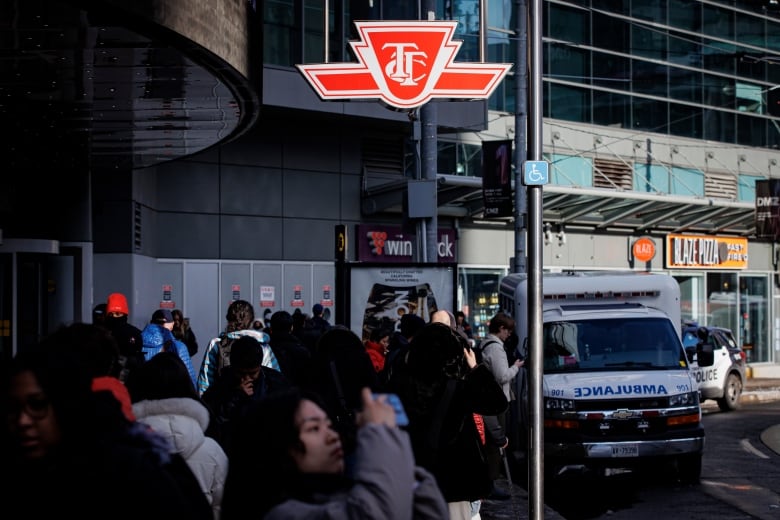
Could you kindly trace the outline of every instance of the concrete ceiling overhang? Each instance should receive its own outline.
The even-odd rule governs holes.
[[[4,130],[3,156],[7,171],[56,169],[87,166],[94,170],[136,169],[146,167],[198,152],[226,139],[235,137],[251,126],[257,116],[258,98],[247,78],[213,53],[171,30],[105,2],[0,0],[0,122]]]

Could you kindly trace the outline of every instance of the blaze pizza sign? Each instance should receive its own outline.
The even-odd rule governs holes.
[[[323,100],[353,99],[378,99],[393,107],[401,109],[414,109],[435,98],[487,99],[510,69],[512,64],[453,62],[462,42],[452,40],[458,21],[355,21],[360,40],[349,42],[359,63],[333,63],[297,65],[302,74]]]

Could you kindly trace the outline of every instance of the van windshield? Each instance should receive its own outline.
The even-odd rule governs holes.
[[[672,323],[665,319],[639,319],[622,318],[584,321],[562,321],[545,323],[543,331],[544,372],[567,372],[622,369],[629,370],[652,370],[687,367],[687,361],[679,339]]]

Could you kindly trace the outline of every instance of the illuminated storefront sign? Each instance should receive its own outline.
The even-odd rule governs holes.
[[[296,65],[302,74],[323,100],[360,99],[379,99],[390,106],[401,109],[415,109],[434,98],[465,99],[487,99],[510,69],[511,64],[472,62],[453,62],[462,42],[451,40],[458,26],[458,21],[356,21],[355,25],[361,40],[349,42],[359,63],[333,63]]]
[[[358,260],[362,262],[390,262],[407,263],[413,261],[416,244],[416,235],[404,232],[400,227],[361,224],[357,226]],[[457,261],[455,231],[450,229],[440,229],[438,233],[438,241],[437,245],[438,263],[453,263]]]
[[[724,237],[705,235],[693,235],[671,234],[666,236],[666,269],[747,269],[748,259],[748,239],[739,237]]]

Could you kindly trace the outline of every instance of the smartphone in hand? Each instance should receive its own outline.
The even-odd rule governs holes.
[[[374,393],[374,400],[381,395],[386,395],[386,402],[392,406],[395,412],[396,420],[396,424],[399,426],[406,426],[410,423],[407,415],[404,409],[401,401],[398,395],[392,393],[382,394],[378,394]]]

